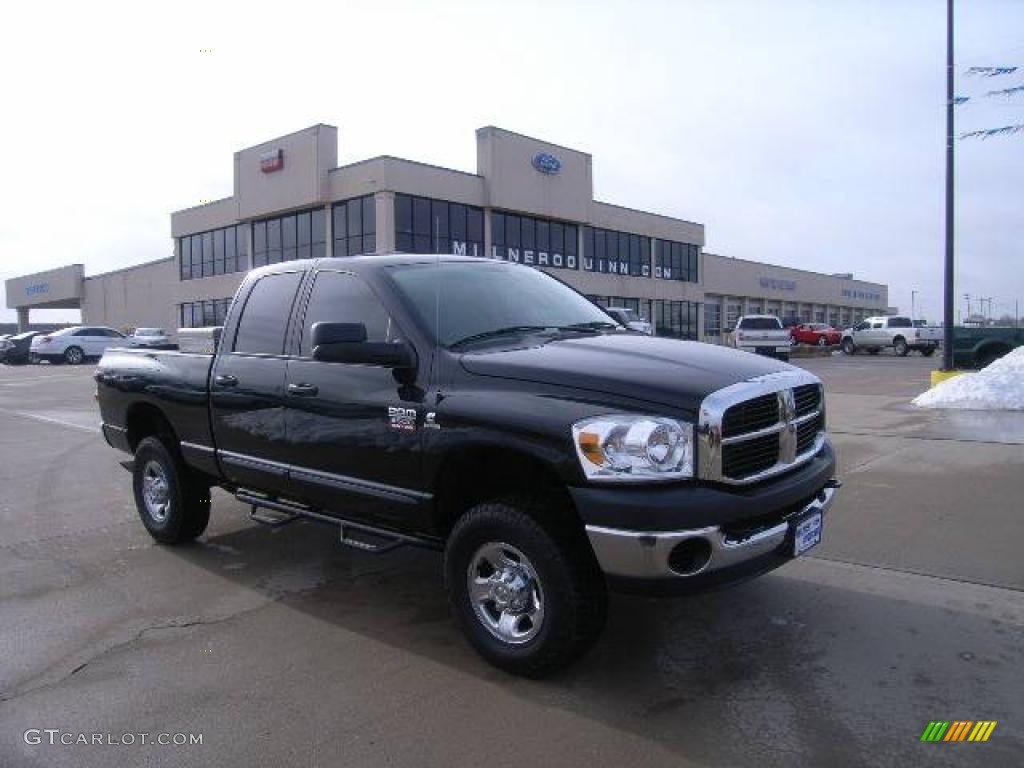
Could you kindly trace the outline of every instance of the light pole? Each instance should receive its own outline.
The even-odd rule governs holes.
[[[951,371],[953,367],[954,269],[954,44],[954,0],[947,0],[947,96],[946,111],[945,224],[944,299],[943,345],[943,370]]]
[[[912,321],[916,320],[916,313],[915,309],[916,305],[916,295],[917,291],[912,289],[911,293],[912,303],[912,308],[911,317]]]

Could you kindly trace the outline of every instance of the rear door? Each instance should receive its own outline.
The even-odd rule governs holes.
[[[285,341],[295,298],[304,273],[299,270],[266,275],[258,279],[249,290],[238,319],[226,330],[232,336],[223,338],[211,376],[210,388],[213,429],[222,471],[234,483],[252,489],[278,493],[286,492],[284,391],[286,370]]]
[[[357,274],[323,269],[315,275],[300,326],[297,353],[287,364],[286,428],[291,479],[302,500],[330,513],[397,528],[414,527],[422,500],[419,446],[425,388],[400,383],[391,369],[372,365],[322,362],[312,359],[311,331],[316,322],[364,323],[369,342],[392,342],[406,338],[372,289]]]

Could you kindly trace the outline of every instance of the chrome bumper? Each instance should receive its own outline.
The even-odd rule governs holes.
[[[782,522],[740,540],[729,539],[719,526],[666,532],[642,532],[596,526],[586,526],[586,530],[596,557],[605,575],[635,579],[682,579],[735,566],[767,554],[777,549],[786,541],[789,534],[789,522]],[[670,555],[675,547],[689,540],[700,540],[705,543],[694,542],[696,551],[706,551],[707,556],[703,563],[697,562],[684,573],[670,566]],[[833,479],[800,513],[820,512],[824,514],[831,506],[840,483]]]

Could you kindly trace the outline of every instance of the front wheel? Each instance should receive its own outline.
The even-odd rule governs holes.
[[[842,350],[845,355],[854,355],[856,350],[854,343],[851,338],[847,338],[842,340]]]
[[[445,557],[445,575],[451,608],[468,640],[488,662],[509,672],[529,677],[541,677],[564,667],[582,655],[598,637],[604,625],[607,601],[604,579],[582,530],[578,530],[555,504],[547,505],[515,500],[482,503],[463,514],[449,537]]]
[[[820,336],[817,341],[817,345],[821,347],[824,347],[828,345],[828,341],[826,336]]]
[[[193,540],[204,532],[209,521],[210,505],[210,489],[194,477],[177,455],[171,452],[158,437],[147,437],[141,441],[136,449],[133,471],[133,487],[137,509],[143,523],[152,537],[160,543],[177,544]]]

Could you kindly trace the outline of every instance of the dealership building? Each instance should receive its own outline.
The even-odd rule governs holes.
[[[168,329],[221,324],[234,293],[249,268],[295,259],[397,252],[461,254],[520,262],[552,273],[602,305],[629,307],[654,323],[659,335],[718,342],[740,314],[764,313],[839,326],[888,311],[888,286],[853,279],[852,275],[829,275],[705,253],[704,225],[593,199],[592,155],[491,126],[477,130],[477,165],[475,174],[384,155],[337,167],[338,134],[335,126],[317,125],[234,153],[233,196],[170,214],[174,256],[88,277],[80,264],[7,280],[7,306],[18,310],[19,324],[27,324],[33,308],[81,308],[83,324],[125,328],[155,326]]]

